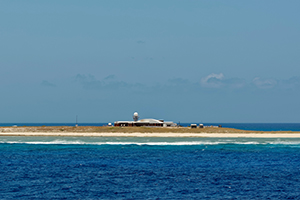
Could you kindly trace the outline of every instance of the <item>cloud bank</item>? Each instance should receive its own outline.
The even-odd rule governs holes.
[[[212,91],[241,90],[247,91],[251,88],[251,91],[256,90],[293,90],[300,89],[300,77],[293,77],[287,80],[279,80],[271,78],[264,78],[256,77],[252,80],[247,82],[245,79],[234,77],[236,78],[228,78],[222,73],[212,73],[202,78],[197,82],[192,82],[187,79],[178,78],[168,79],[165,83],[161,83],[154,85],[147,85],[140,83],[131,83],[123,81],[118,80],[114,75],[109,75],[102,79],[98,79],[92,75],[76,74],[75,81],[79,83],[84,89],[95,90],[122,90],[141,91],[145,92],[154,91],[163,91],[161,92],[176,91],[204,91],[208,89]],[[51,85],[46,82],[43,83],[46,85]]]
[[[200,82],[201,86],[205,88],[242,88],[246,86],[246,81],[242,79],[238,78],[225,78],[224,74],[223,73],[217,74],[214,73],[202,78]]]
[[[100,80],[96,79],[95,76],[91,75],[77,74],[75,78],[75,82],[77,82],[82,85],[82,87],[85,89],[98,90],[105,90],[109,89],[111,90],[126,89],[139,88],[143,86],[142,84],[138,83],[129,83],[122,81],[115,80],[115,75],[110,75]]]

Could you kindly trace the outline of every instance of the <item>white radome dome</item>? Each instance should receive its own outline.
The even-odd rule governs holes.
[[[136,111],[133,115],[133,119],[134,121],[138,121],[139,117],[137,112]]]

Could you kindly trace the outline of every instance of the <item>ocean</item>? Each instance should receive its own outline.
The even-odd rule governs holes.
[[[9,137],[1,136],[0,141],[0,199],[300,199],[300,138],[175,138],[91,137]]]

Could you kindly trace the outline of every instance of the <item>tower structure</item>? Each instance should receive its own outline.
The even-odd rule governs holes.
[[[136,111],[133,115],[133,119],[135,122],[138,121],[139,117],[137,112]]]

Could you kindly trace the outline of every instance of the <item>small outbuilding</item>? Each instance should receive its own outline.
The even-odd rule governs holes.
[[[191,124],[191,126],[189,127],[193,128],[197,128],[197,124]]]

